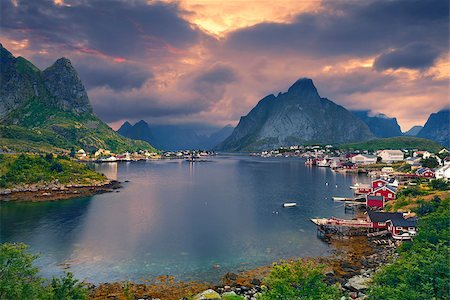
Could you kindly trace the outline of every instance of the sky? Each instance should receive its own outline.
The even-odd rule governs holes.
[[[449,94],[450,69],[449,30],[449,0],[413,0],[367,1],[231,0],[129,1],[100,0],[0,0],[0,42],[16,56],[23,56],[43,70],[63,55],[71,60],[88,91],[91,102],[97,115],[116,129],[126,120],[133,122],[143,119],[152,124],[205,123],[220,126],[228,124],[235,126],[265,95],[283,93],[298,79],[304,77],[312,78],[321,96],[329,99],[351,110],[362,109],[396,118],[404,131],[415,125],[423,125],[430,114],[450,105]]]

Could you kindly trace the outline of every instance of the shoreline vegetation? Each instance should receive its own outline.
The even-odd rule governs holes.
[[[325,240],[333,250],[331,256],[307,258],[295,258],[250,270],[234,273],[225,273],[220,284],[176,281],[172,276],[162,276],[138,283],[125,281],[121,282],[103,283],[96,286],[75,280],[71,273],[66,273],[63,277],[46,280],[39,277],[33,262],[36,257],[28,252],[23,244],[3,243],[0,258],[1,271],[9,276],[0,280],[0,294],[2,299],[110,299],[126,300],[131,299],[186,299],[190,300],[207,299],[237,300],[242,299],[345,299],[425,299],[444,299],[449,293],[450,269],[448,265],[450,224],[450,192],[447,187],[433,190],[432,185],[422,184],[416,187],[416,193],[405,192],[402,197],[407,205],[401,206],[415,212],[419,217],[419,225],[418,234],[412,242],[397,242],[384,238],[369,238],[365,236],[327,236]],[[10,261],[19,261],[25,259],[32,275],[22,278],[26,272],[22,266],[20,272]],[[10,255],[14,256],[16,260],[10,260]],[[396,208],[388,207],[392,212]]]
[[[100,193],[109,192],[117,189],[121,186],[119,182],[109,180],[102,174],[98,173],[91,169],[88,165],[76,162],[65,156],[56,156],[52,154],[41,155],[27,154],[0,154],[0,202],[11,201],[47,201],[68,199],[77,197],[88,196]]]

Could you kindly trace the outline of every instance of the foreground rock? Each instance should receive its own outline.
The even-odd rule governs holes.
[[[15,201],[32,201],[32,202],[61,200],[94,195],[103,193],[112,192],[117,189],[121,188],[121,183],[117,181],[111,181],[107,180],[102,182],[94,182],[90,184],[72,184],[64,185],[56,183],[51,183],[43,185],[31,185],[9,189],[0,189],[0,202]]]

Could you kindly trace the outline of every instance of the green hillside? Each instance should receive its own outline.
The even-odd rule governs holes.
[[[86,91],[76,71],[69,60],[65,58],[58,59],[52,66],[42,71],[24,58],[20,57],[16,58],[0,44],[0,150],[23,151],[51,151],[74,148],[82,148],[88,151],[94,151],[101,148],[110,150],[116,153],[141,150],[156,151],[149,143],[142,141],[125,138],[116,132],[94,114]]]
[[[442,149],[443,146],[433,141],[426,139],[414,137],[401,136],[403,137],[397,137],[377,139],[372,140],[364,142],[347,144],[344,144],[338,147],[342,149],[363,150],[374,151],[384,149],[404,149],[413,150],[411,149],[426,150],[432,152],[436,152]]]

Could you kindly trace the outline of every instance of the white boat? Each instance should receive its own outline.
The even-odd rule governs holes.
[[[288,207],[293,207],[297,206],[297,203],[295,202],[287,202],[283,204],[283,207],[287,208]]]

